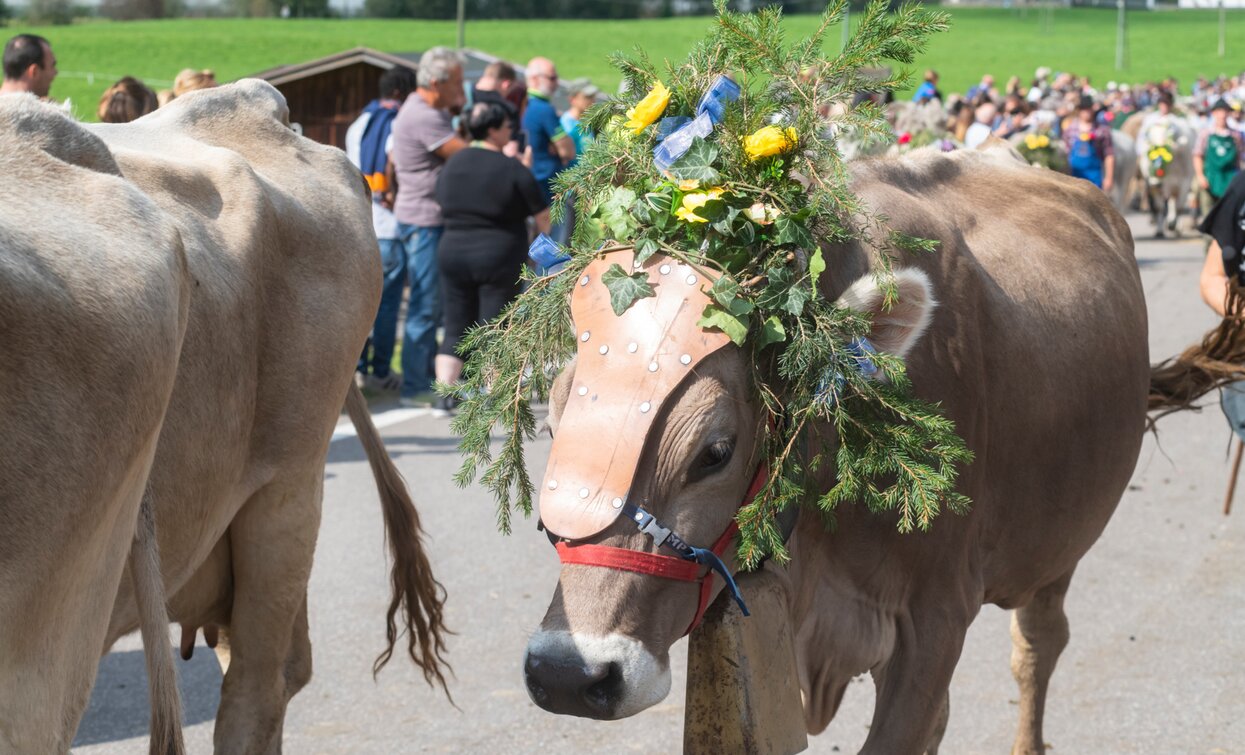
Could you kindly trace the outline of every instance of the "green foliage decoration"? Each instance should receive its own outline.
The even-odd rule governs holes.
[[[530,515],[534,494],[522,447],[537,431],[530,400],[546,400],[557,371],[576,351],[568,298],[573,284],[592,259],[620,248],[634,249],[642,260],[660,251],[702,271],[719,273],[699,324],[724,331],[755,366],[754,385],[769,426],[761,451],[770,473],[759,496],[739,512],[741,561],[749,569],[765,557],[787,558],[775,516],[791,505],[809,505],[831,522],[837,505],[850,502],[895,515],[899,531],[926,530],[942,509],[964,512],[969,502],[955,490],[956,472],[972,456],[938,407],[914,397],[901,360],[881,353],[870,357],[884,381],[863,375],[860,350],[850,345],[869,331],[868,317],[830,302],[817,293],[820,274],[834,262],[817,242],[860,242],[877,257],[876,275],[889,307],[897,296],[890,265],[894,255],[934,253],[935,243],[894,232],[850,191],[844,160],[827,134],[825,114],[860,90],[888,90],[906,86],[907,73],[877,77],[881,61],[912,62],[930,35],[947,27],[947,16],[912,3],[890,12],[884,0],[866,5],[858,29],[838,55],[823,53],[825,32],[843,19],[845,0],[835,0],[825,11],[813,35],[787,44],[780,11],[772,7],[749,14],[733,13],[719,0],[716,23],[682,63],[657,66],[642,52],[611,57],[627,84],[627,95],[598,104],[583,116],[586,128],[597,135],[591,149],[557,179],[558,194],[575,196],[578,219],[569,261],[561,272],[541,277],[526,272],[528,289],[498,318],[469,332],[462,349],[467,361],[462,384],[442,387],[463,401],[451,428],[460,435],[464,461],[455,481],[465,486],[478,477],[497,499],[499,527],[509,533],[514,509]],[[722,75],[730,75],[743,90],[708,137],[696,139],[665,175],[653,165],[659,117],[694,116],[702,94]],[[653,292],[644,278],[614,265],[605,278],[616,314]],[[835,129],[876,136],[887,133],[880,111],[866,104],[832,117]],[[501,448],[494,456],[491,441],[500,430]],[[834,480],[819,493],[815,477]]]

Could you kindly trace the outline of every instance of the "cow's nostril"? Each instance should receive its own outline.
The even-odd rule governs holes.
[[[526,686],[533,701],[543,707],[547,707],[549,699],[549,693],[539,680],[541,668],[541,661],[529,655],[525,663],[524,674]]]
[[[620,700],[623,689],[623,676],[619,664],[610,662],[603,670],[605,672],[601,678],[585,688],[584,693],[584,701],[594,712],[603,717],[607,717],[611,715]]]

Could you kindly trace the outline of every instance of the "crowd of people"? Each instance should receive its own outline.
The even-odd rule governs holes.
[[[373,189],[373,217],[384,273],[382,299],[371,336],[358,363],[358,377],[363,386],[376,391],[397,391],[402,406],[429,406],[442,415],[454,411],[453,399],[435,394],[434,383],[455,384],[464,368],[458,345],[471,326],[494,318],[516,297],[532,234],[543,233],[562,243],[569,239],[574,213],[555,225],[550,220],[554,178],[573,163],[592,137],[580,125],[580,117],[601,92],[586,79],[568,83],[569,108],[560,114],[553,101],[560,79],[554,62],[541,56],[530,60],[522,78],[514,67],[504,62],[491,63],[468,93],[465,88],[462,61],[448,48],[432,48],[421,57],[417,71],[396,67],[382,75],[377,99],[368,104],[347,132],[347,153]],[[392,368],[404,288],[409,285],[399,371]]]
[[[373,218],[384,275],[382,298],[371,335],[358,364],[358,382],[376,392],[397,392],[401,405],[429,407],[448,414],[453,400],[435,394],[434,382],[454,384],[464,368],[458,348],[468,328],[495,317],[516,296],[531,237],[541,232],[565,244],[575,220],[569,206],[558,224],[551,223],[554,178],[582,154],[591,139],[579,119],[602,93],[585,78],[567,83],[568,109],[560,113],[554,102],[560,80],[554,61],[536,56],[522,73],[503,61],[490,64],[468,92],[462,62],[455,51],[438,46],[423,54],[417,69],[395,67],[382,75],[377,96],[346,131],[346,154],[362,172],[373,192]],[[992,137],[1011,139],[1038,132],[1063,146],[1067,172],[1110,192],[1115,179],[1116,133],[1134,113],[1147,112],[1144,123],[1179,116],[1195,127],[1193,154],[1195,187],[1203,213],[1227,193],[1245,158],[1241,109],[1245,99],[1245,76],[1198,79],[1183,98],[1175,78],[1138,85],[1110,82],[1098,89],[1089,77],[1040,67],[1027,82],[1013,75],[1001,88],[988,73],[963,93],[943,93],[937,71],[929,70],[907,106],[935,116],[929,126],[950,147],[974,148]],[[177,74],[171,89],[157,92],[128,75],[105,90],[96,111],[101,122],[120,123],[137,119],[189,91],[217,86],[213,71],[186,69]],[[47,39],[21,33],[4,45],[2,93],[25,92],[46,98],[57,73],[57,59]],[[400,370],[393,367],[404,300]],[[913,135],[897,133],[901,146]],[[862,92],[857,101],[880,95]]]
[[[992,136],[1007,139],[1030,133],[1043,133],[1061,142],[1066,153],[1068,173],[1092,182],[1109,193],[1112,189],[1115,158],[1113,132],[1120,130],[1134,113],[1146,113],[1136,131],[1144,132],[1151,124],[1170,118],[1182,118],[1195,132],[1193,151],[1195,189],[1202,195],[1190,203],[1204,211],[1223,195],[1233,176],[1240,170],[1245,153],[1242,139],[1245,123],[1241,113],[1245,97],[1245,74],[1234,77],[1198,78],[1188,95],[1181,97],[1175,78],[1133,86],[1112,81],[1102,88],[1095,87],[1089,77],[1040,67],[1027,84],[1013,75],[1001,89],[988,73],[962,94],[943,95],[936,70],[927,71],[911,102],[918,105],[938,104],[946,115],[943,125],[947,137],[965,148],[974,148]]]

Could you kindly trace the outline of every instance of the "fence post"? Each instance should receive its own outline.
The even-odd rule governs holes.
[[[689,638],[687,685],[683,753],[690,755],[720,755],[724,753],[747,753],[751,755],[792,755],[808,748],[789,609],[790,600],[786,578],[769,564],[756,573],[741,575],[736,579],[752,616],[744,617],[725,591],[707,611],[704,620]]]

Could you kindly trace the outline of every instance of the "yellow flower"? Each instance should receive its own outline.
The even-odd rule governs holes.
[[[743,139],[743,147],[750,160],[755,161],[764,157],[781,154],[793,148],[798,140],[797,133],[794,128],[783,129],[777,126],[771,125],[760,129]]]
[[[626,112],[627,120],[624,125],[635,133],[638,134],[658,119],[664,112],[669,102],[671,92],[658,80],[647,95],[638,103]]]
[[[688,179],[678,181],[678,188],[682,191],[688,192],[689,191],[694,191],[700,187],[699,181],[695,179]]]
[[[682,206],[676,209],[675,213],[678,218],[690,223],[704,223],[709,221],[696,214],[696,210],[706,205],[709,201],[720,199],[725,192],[722,188],[716,187],[704,192],[699,192],[684,194],[682,201]]]
[[[1044,134],[1027,134],[1024,139],[1025,146],[1031,151],[1035,150],[1048,148],[1050,145],[1050,140],[1048,136]]]
[[[759,225],[766,226],[771,224],[784,213],[778,208],[758,201],[743,212],[751,220]]]
[[[1173,157],[1171,152],[1165,146],[1159,146],[1150,150],[1148,154],[1148,158],[1151,162],[1157,159],[1161,159],[1164,163],[1172,161]]]

